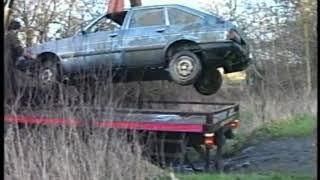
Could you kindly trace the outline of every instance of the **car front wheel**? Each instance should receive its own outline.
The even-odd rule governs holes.
[[[55,87],[58,83],[59,78],[58,63],[55,61],[50,60],[46,60],[42,62],[41,63],[38,76],[40,84],[40,85],[42,88],[51,89]]]
[[[221,88],[223,79],[221,73],[216,69],[210,69],[212,70],[208,70],[204,71],[204,72],[197,82],[194,83],[194,86],[197,91],[198,92],[203,95],[210,95],[214,94]]]
[[[194,83],[197,80],[201,73],[202,69],[202,65],[200,60],[197,55],[190,51],[181,51],[176,53],[170,61],[169,66],[169,72],[172,79],[172,80],[178,84],[183,85],[190,85]]]

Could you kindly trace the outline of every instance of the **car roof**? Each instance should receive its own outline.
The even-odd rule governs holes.
[[[182,9],[189,11],[191,11],[197,14],[205,15],[206,16],[211,15],[204,12],[182,5],[178,4],[164,4],[162,5],[157,5],[143,6],[139,6],[128,8],[124,8],[123,11],[117,12],[110,14],[106,14],[107,16],[108,17],[113,20],[120,24],[122,24],[122,23],[127,12],[131,10],[140,10],[156,8],[170,7],[174,7]],[[120,18],[117,19],[113,17],[112,16],[113,16],[117,17],[118,15]],[[120,17],[119,15],[120,15],[122,16]]]
[[[142,6],[138,6],[129,8],[125,8],[124,11],[132,10],[145,9],[153,8],[168,7],[181,7],[191,9],[193,9],[182,5],[176,4],[165,4],[163,5],[158,5]]]
[[[182,5],[174,4],[165,4],[163,5],[155,5],[143,6],[139,6],[127,8],[125,8],[121,11],[113,13],[111,13],[111,14],[127,12],[131,10],[147,9],[154,8],[169,7],[178,7],[187,8],[193,10],[193,9]],[[107,13],[107,15],[110,15],[110,13]]]
[[[200,14],[204,16],[211,15],[202,11],[200,11],[196,9],[194,9],[190,7],[178,4],[162,4],[164,5],[160,5],[144,6],[140,6],[128,8],[126,8],[122,11],[138,10],[150,9],[155,8],[172,7],[174,7],[182,9],[193,12],[197,14]]]

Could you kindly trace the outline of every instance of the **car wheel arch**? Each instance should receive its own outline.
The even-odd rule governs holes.
[[[201,48],[198,44],[198,43],[192,40],[184,39],[180,39],[172,42],[167,45],[164,50],[164,60],[165,58],[166,62],[169,62],[171,56],[174,54],[175,50],[178,50],[179,52],[179,47],[188,46],[191,48],[189,49],[197,49],[200,51],[195,54],[200,55],[200,58],[201,60],[204,55],[204,53]],[[185,48],[184,50],[186,50]]]
[[[54,61],[52,62],[56,63],[58,70],[59,68],[59,72],[60,76],[61,74],[64,70],[64,69],[61,64],[61,57],[56,54],[57,53],[51,52],[43,52],[39,54],[38,54],[36,59],[40,62],[40,64],[44,63],[46,60],[50,61]]]
[[[60,55],[59,57],[56,53],[52,52],[43,52],[39,54],[36,59],[42,61],[46,60],[44,59],[49,59],[55,61],[57,61],[59,63],[61,60]]]

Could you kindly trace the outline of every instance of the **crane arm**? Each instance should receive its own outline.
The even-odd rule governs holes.
[[[123,11],[124,7],[124,0],[106,0],[107,8],[107,13],[110,14],[115,12],[119,12]],[[141,0],[130,0],[130,5],[131,7],[140,6],[142,5]]]

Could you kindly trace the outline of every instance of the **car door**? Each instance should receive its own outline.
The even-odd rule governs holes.
[[[87,72],[105,71],[112,67],[115,63],[119,63],[117,56],[121,56],[113,51],[113,43],[117,41],[118,36],[119,28],[114,26],[109,19],[103,17],[90,27],[86,29],[82,39],[83,40],[82,45],[83,60],[85,63],[85,67]]]
[[[123,58],[123,62],[126,67],[150,67],[163,65],[165,61],[163,57],[163,50],[167,42],[166,38],[167,30],[167,20],[165,10],[164,8],[152,8],[148,9],[137,9],[132,11],[129,19],[123,32],[122,42]]]
[[[81,50],[81,46],[78,44],[80,43],[82,38],[81,35],[78,34],[71,37],[66,38],[58,40],[52,42],[54,45],[54,52],[55,52],[62,58],[61,62],[63,66],[64,73],[78,73],[81,71],[81,67],[82,57],[77,55]]]

